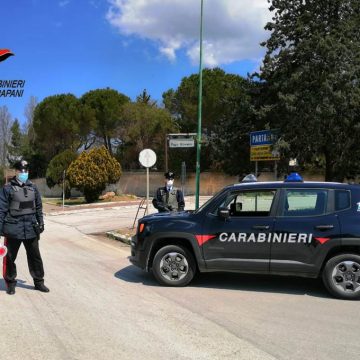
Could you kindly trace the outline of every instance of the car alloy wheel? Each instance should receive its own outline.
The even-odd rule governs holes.
[[[335,266],[332,272],[332,279],[333,283],[340,291],[354,293],[360,292],[360,264],[354,261],[347,260],[349,261],[343,261]]]
[[[159,249],[155,255],[152,265],[152,270],[156,279],[160,284],[170,286],[185,286],[193,279],[196,272],[196,266],[194,258],[191,252],[186,247],[179,245],[168,245]]]
[[[160,262],[160,272],[165,279],[172,281],[178,281],[183,279],[187,275],[189,267],[188,262],[185,257],[181,254],[176,252],[172,252],[164,255]]]
[[[336,255],[328,260],[323,270],[322,277],[324,284],[328,291],[333,295],[338,298],[350,300],[360,300],[360,255],[353,253],[345,253]]]

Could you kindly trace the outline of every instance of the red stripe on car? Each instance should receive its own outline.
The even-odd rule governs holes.
[[[195,235],[196,238],[198,242],[199,246],[201,246],[206,242],[216,237],[216,235]]]
[[[315,241],[316,240],[322,244],[323,244],[330,240],[330,238],[315,237]]]

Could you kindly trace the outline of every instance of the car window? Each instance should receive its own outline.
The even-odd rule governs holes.
[[[351,204],[350,199],[350,191],[344,190],[336,190],[335,193],[335,210],[338,211],[350,208]]]
[[[220,190],[220,191],[216,193],[213,197],[210,198],[196,210],[194,212],[195,214],[201,212],[206,206],[214,201],[216,201],[216,198],[220,196],[223,192],[223,190]]]
[[[282,216],[313,216],[325,214],[327,209],[328,190],[322,189],[307,189],[297,190],[286,190],[284,205],[282,211]]]
[[[272,204],[276,191],[274,190],[262,190],[260,191],[245,191],[233,193],[225,199],[225,201],[218,207],[224,208],[228,208],[230,213],[230,217],[255,216],[269,216]]]

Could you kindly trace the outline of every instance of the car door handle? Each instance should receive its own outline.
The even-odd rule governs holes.
[[[320,230],[326,231],[324,230],[330,230],[334,228],[334,225],[330,225],[332,224],[328,225],[321,225],[315,226],[315,229]]]
[[[255,229],[260,230],[267,230],[271,227],[268,225],[255,225],[251,228]]]

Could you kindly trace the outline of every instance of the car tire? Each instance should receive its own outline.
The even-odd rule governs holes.
[[[334,296],[341,299],[354,300],[360,299],[360,256],[356,254],[348,253],[334,256],[328,260],[323,270],[322,276],[323,282],[328,291]]]
[[[191,253],[187,248],[177,245],[167,245],[158,250],[154,258],[152,266],[152,271],[155,278],[161,285],[178,287],[185,286],[191,282],[196,272],[196,267],[193,255]]]

